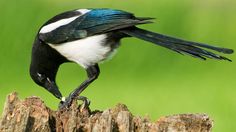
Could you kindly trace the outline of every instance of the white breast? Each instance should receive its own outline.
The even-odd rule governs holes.
[[[99,62],[102,61],[108,57],[112,50],[109,45],[105,45],[104,46],[107,35],[103,34],[102,35],[98,35],[89,37],[82,39],[74,41],[61,44],[49,44],[51,47],[58,51],[58,52],[69,60],[75,62],[79,64],[83,67],[86,68],[89,66]]]

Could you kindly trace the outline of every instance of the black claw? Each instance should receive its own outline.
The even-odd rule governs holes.
[[[66,101],[60,101],[59,106],[60,111],[61,110],[66,108],[67,109],[71,106],[73,99],[72,100],[71,96],[68,97],[64,100]]]
[[[75,99],[79,100],[83,101],[83,104],[81,106],[82,109],[87,108],[88,108],[90,104],[90,100],[86,97],[82,96],[75,97],[77,98]]]
[[[65,101],[60,101],[59,105],[59,109],[61,110],[64,109],[68,109],[71,105],[74,99],[78,100],[82,100],[83,102],[81,106],[81,109],[88,108],[90,104],[90,100],[86,97],[82,96],[77,96],[79,97],[72,98],[72,96],[70,96],[66,98]]]

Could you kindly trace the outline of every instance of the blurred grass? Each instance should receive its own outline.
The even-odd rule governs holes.
[[[148,115],[154,120],[161,116],[179,113],[207,113],[214,119],[215,123],[213,131],[217,132],[228,131],[236,131],[234,125],[236,106],[236,81],[235,62],[230,63],[228,62],[211,60],[207,61],[198,60],[187,56],[183,56],[140,40],[134,39],[124,39],[118,53],[111,61],[101,64],[101,75],[91,86],[82,93],[92,100],[91,109],[104,109],[113,106],[119,102],[125,103],[134,114],[141,115]],[[63,1],[53,0],[48,1],[46,0],[37,1],[25,0],[20,1],[16,0],[7,1],[0,0],[1,19],[0,24],[0,37],[1,41],[0,54],[0,98],[0,113],[1,111],[7,94],[14,91],[18,92],[21,98],[24,98],[32,95],[39,96],[44,100],[47,105],[55,109],[57,108],[58,102],[54,97],[45,90],[33,83],[29,76],[28,71],[30,60],[31,47],[36,33],[40,26],[49,18],[60,12],[77,8],[102,8],[102,7],[126,10],[134,13],[138,16],[147,16],[157,18],[155,24],[145,25],[141,27],[154,31],[190,40],[198,41],[236,49],[235,42],[236,44],[236,18],[235,14],[236,8],[236,1],[232,0],[200,0],[196,1],[182,0],[145,0],[110,1],[104,0],[88,0],[84,1],[80,0]],[[67,95],[86,78],[85,71],[75,64],[70,63],[62,65],[58,74],[57,81],[64,95]],[[228,55],[231,59],[236,60],[235,55]]]

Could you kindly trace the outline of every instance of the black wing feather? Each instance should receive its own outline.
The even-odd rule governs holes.
[[[60,27],[48,33],[39,34],[39,38],[43,41],[48,43],[57,44],[68,42],[80,39],[94,35],[99,34],[105,33],[116,30],[134,26],[139,24],[152,23],[149,20],[153,18],[138,18],[136,19],[133,14],[126,12],[118,10],[104,9],[97,9],[91,11],[86,14],[79,17],[69,24]]]

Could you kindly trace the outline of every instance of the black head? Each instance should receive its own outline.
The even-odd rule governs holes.
[[[61,99],[62,96],[59,90],[58,91],[58,87],[56,84],[55,80],[57,72],[59,67],[62,63],[68,61],[56,51],[49,46],[45,43],[39,40],[37,36],[36,38],[32,49],[32,55],[31,59],[30,72],[31,77],[34,81],[38,85],[43,87],[50,92],[55,96],[60,99]]]
[[[42,74],[34,72],[32,71],[34,70],[30,70],[30,74],[32,79],[33,79],[35,83],[42,87],[43,87],[50,92],[56,97],[60,99],[62,98],[62,96],[59,90],[57,85],[56,84],[55,79],[50,79],[47,75],[47,74],[42,73],[44,74]]]

